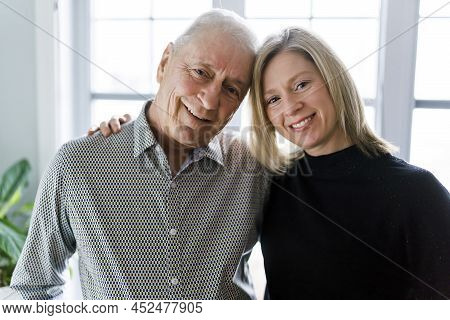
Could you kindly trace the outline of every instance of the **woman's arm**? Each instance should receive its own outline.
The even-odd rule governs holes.
[[[410,271],[419,279],[411,279],[411,285],[409,296],[412,299],[450,299],[450,197],[448,191],[430,172],[424,171],[419,174],[416,183],[416,192],[411,195],[408,239],[410,251]]]

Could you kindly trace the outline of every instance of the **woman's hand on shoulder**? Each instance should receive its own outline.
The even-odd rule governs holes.
[[[89,127],[88,133],[87,131],[88,136],[91,136],[95,133],[100,130],[100,131],[104,137],[108,137],[112,134],[113,134],[117,133],[121,131],[121,125],[130,122],[132,119],[131,115],[127,114],[122,115],[124,116],[117,117],[119,116],[114,116],[107,122],[105,121],[101,122],[99,126],[94,126],[90,128]]]

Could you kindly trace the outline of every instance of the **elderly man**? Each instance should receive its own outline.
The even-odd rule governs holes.
[[[223,10],[213,10],[199,17],[186,32],[166,48],[158,68],[157,77],[160,87],[154,99],[146,104],[136,121],[124,126],[121,132],[107,139],[99,134],[69,142],[61,148],[45,173],[38,192],[28,238],[12,279],[12,285],[24,298],[49,299],[61,295],[64,282],[62,275],[71,254],[78,250],[83,297],[89,299],[245,299],[253,296],[246,263],[252,246],[256,240],[255,220],[262,207],[266,182],[259,166],[238,139],[219,133],[242,102],[251,81],[251,72],[256,47],[254,37],[238,16]]]

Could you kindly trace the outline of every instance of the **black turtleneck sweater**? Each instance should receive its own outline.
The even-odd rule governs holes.
[[[262,228],[261,241],[265,264],[268,294],[271,299],[443,299],[450,296],[450,198],[448,192],[429,171],[408,164],[393,156],[367,157],[357,147],[353,146],[333,154],[316,157],[307,155],[296,163],[287,174],[273,180],[270,197],[264,217]]]

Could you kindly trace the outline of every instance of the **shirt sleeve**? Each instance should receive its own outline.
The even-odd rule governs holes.
[[[65,184],[63,175],[64,169],[64,153],[62,148],[55,157],[48,167],[40,183],[36,198],[27,239],[13,274],[11,282],[11,288],[19,292],[24,299],[54,299],[63,293],[62,289],[65,282],[62,274],[66,268],[68,260],[75,252],[76,244],[65,210]]]
[[[411,285],[409,293],[409,299],[446,299],[450,298],[450,197],[448,192],[432,174],[426,171],[420,174],[420,181],[417,181],[416,185],[418,189],[410,199],[411,211],[409,232],[408,233],[410,265],[410,270],[414,277],[411,277]]]

